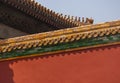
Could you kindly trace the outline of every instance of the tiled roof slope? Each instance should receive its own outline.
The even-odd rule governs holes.
[[[93,19],[86,18],[86,19],[84,18],[80,19],[80,17],[76,17],[64,15],[62,14],[56,13],[53,11],[49,9],[48,9],[40,4],[39,4],[33,0],[0,0],[0,2],[4,3],[5,4],[9,5],[27,14],[37,19],[42,20],[42,21],[52,25],[56,27],[65,27],[63,28],[70,27],[76,27],[82,25],[91,24],[93,23]]]
[[[32,57],[28,55],[35,54],[42,55],[54,53],[74,50],[83,49],[89,48],[102,46],[109,45],[120,44],[120,20],[116,20],[118,21],[107,22],[99,24],[89,25],[87,25],[76,27],[64,29],[53,31],[42,33],[30,35],[20,37],[5,39],[7,40],[1,40],[0,43],[0,60],[9,59],[14,59],[20,57],[18,58],[27,57]]]
[[[99,24],[91,25],[82,26],[71,28],[64,29],[53,31],[42,33],[30,35],[19,37],[11,38],[3,40],[0,41],[0,52],[8,52],[14,50],[21,49],[25,49],[35,47],[45,46],[49,45],[53,45],[63,43],[67,43],[71,42],[85,39],[89,39],[98,37],[102,37],[116,34],[120,34],[120,20],[116,21],[115,21],[103,23]]]

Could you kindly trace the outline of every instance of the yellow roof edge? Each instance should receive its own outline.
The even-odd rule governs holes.
[[[120,20],[116,20],[116,21],[107,22],[96,24],[92,25],[94,24],[90,25],[86,25],[77,27],[69,28],[58,30],[46,32],[35,34],[23,36],[19,37],[11,38],[3,40],[0,40],[0,45],[2,45],[12,43],[20,42],[32,40],[39,39],[43,39],[52,37],[56,36],[60,36],[68,34],[78,33],[81,32],[85,32],[99,29],[103,29],[104,27],[104,29],[110,27],[119,26],[120,24]]]

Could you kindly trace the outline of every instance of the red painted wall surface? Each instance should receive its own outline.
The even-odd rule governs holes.
[[[79,51],[68,52],[59,54],[49,55],[42,57],[36,57],[32,58],[22,59],[17,60],[0,62],[0,83],[120,83],[120,45],[115,45],[117,46],[113,46],[98,48],[85,50]]]

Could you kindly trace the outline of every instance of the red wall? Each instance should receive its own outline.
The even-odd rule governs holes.
[[[81,51],[77,51],[64,53],[59,54],[49,55],[42,57],[38,57],[23,59],[16,60],[10,61],[0,62],[0,83],[120,83],[120,45],[115,45],[117,46],[101,47],[103,48],[90,49]]]

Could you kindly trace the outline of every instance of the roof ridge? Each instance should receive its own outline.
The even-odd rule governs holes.
[[[68,27],[74,27],[83,25],[87,24],[91,24],[93,23],[93,19],[91,17],[90,19],[88,18],[85,19],[83,16],[82,19],[80,17],[76,17],[68,15],[64,15],[59,13],[56,13],[56,12],[45,7],[40,4],[34,0],[1,0],[1,2],[6,3],[26,13],[36,18],[46,22],[47,23],[48,23],[55,26],[56,27],[65,27],[63,28]]]

